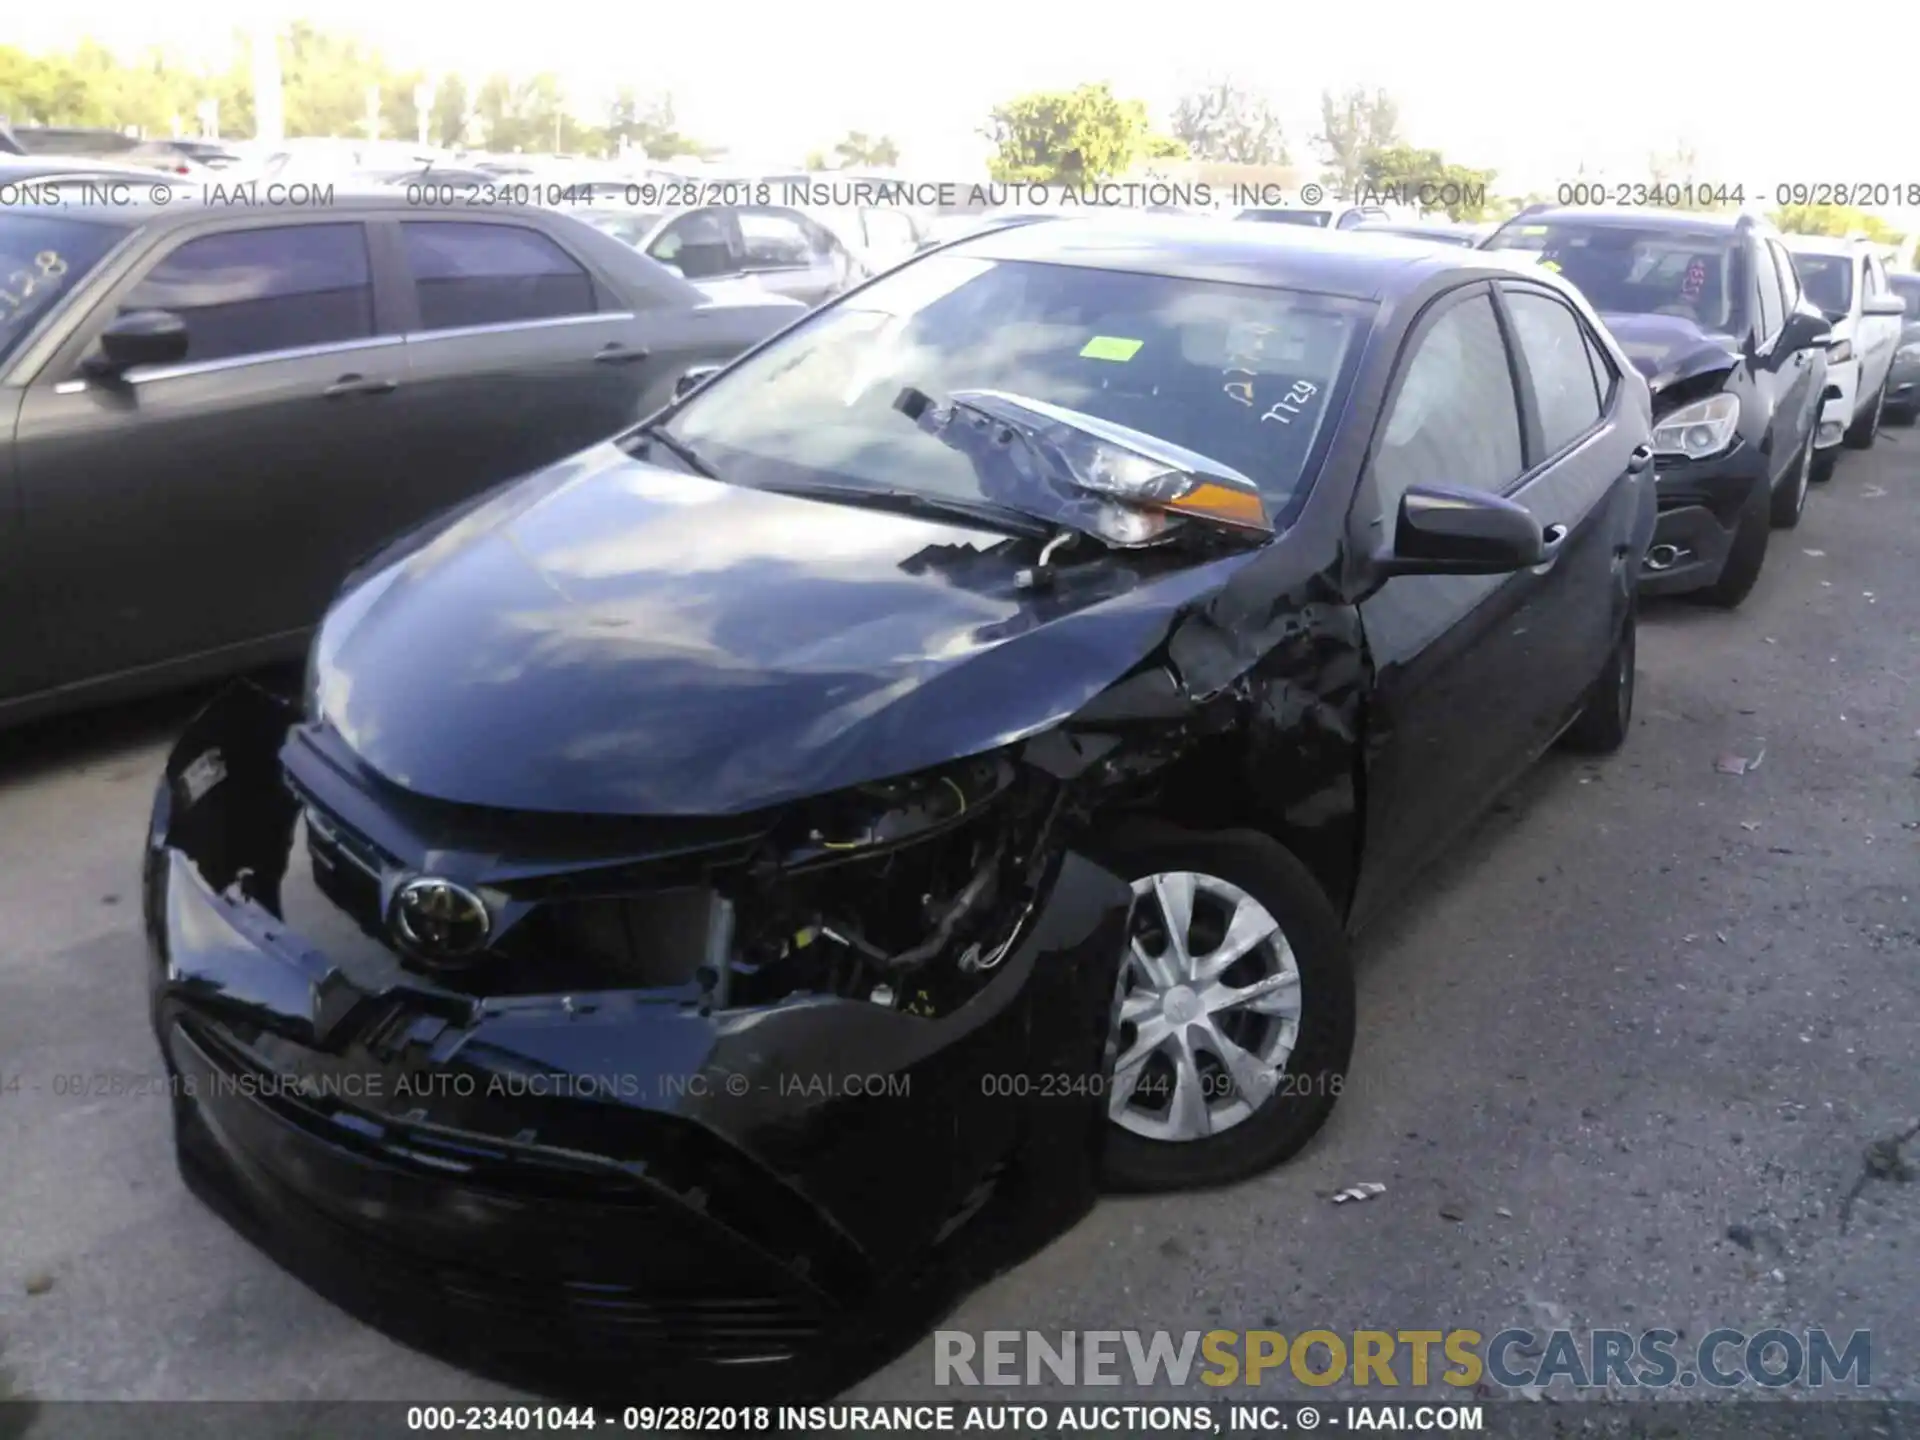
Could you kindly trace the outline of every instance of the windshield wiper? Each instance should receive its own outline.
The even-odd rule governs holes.
[[[886,510],[929,519],[955,520],[1024,537],[1048,538],[1054,535],[1056,528],[1022,511],[988,501],[946,497],[905,489],[809,482],[762,485],[758,487],[776,493]]]
[[[659,424],[648,424],[641,427],[638,433],[650,444],[657,443],[666,449],[697,475],[712,480],[720,479],[712,467],[687,443],[674,436]]]

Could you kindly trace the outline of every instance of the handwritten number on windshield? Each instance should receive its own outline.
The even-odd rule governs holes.
[[[1289,424],[1303,412],[1303,406],[1317,394],[1317,387],[1307,381],[1296,381],[1285,395],[1261,416],[1261,422],[1274,421],[1283,424]]]
[[[67,272],[68,264],[57,251],[41,251],[35,256],[32,269],[15,270],[8,275],[6,286],[0,289],[0,301],[15,310],[21,308],[27,298],[48,283],[57,280]]]

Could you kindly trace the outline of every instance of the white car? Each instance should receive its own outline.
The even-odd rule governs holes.
[[[1815,479],[1825,479],[1831,472],[1840,445],[1866,449],[1878,434],[1887,384],[1903,325],[1904,305],[1889,283],[1884,264],[1874,247],[1865,240],[1789,234],[1783,237],[1806,297],[1825,313],[1833,327],[1828,352],[1827,396],[1816,438]]]

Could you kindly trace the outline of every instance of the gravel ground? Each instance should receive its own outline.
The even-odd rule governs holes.
[[[1872,1329],[1876,1393],[1920,1400],[1920,1184],[1901,1183],[1897,1139],[1920,1124],[1920,645],[1920,431],[1893,431],[1813,496],[1800,530],[1780,533],[1755,596],[1733,615],[1666,603],[1643,618],[1638,719],[1628,749],[1604,762],[1550,758],[1359,949],[1362,1029],[1348,1093],[1324,1135],[1291,1165],[1230,1192],[1110,1202],[1034,1260],[972,1296],[948,1323],[956,1329],[1187,1329],[1672,1327],[1695,1339],[1714,1326]],[[178,698],[0,737],[0,1069],[23,1083],[0,1094],[0,1392],[33,1397],[498,1399],[513,1393],[406,1351],[326,1305],[261,1258],[187,1195],[174,1171],[159,1097],[80,1098],[57,1094],[54,1076],[157,1073],[145,1018],[135,881],[138,842],[165,738],[186,712]],[[852,1399],[996,1398],[935,1391],[930,1339],[861,1387]],[[1387,1186],[1377,1199],[1334,1207],[1330,1194],[1362,1180]],[[1741,775],[1718,766],[1729,755],[1762,761]]]

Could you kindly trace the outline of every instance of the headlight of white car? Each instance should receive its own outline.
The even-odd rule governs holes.
[[[1703,460],[1719,453],[1731,445],[1739,420],[1739,399],[1734,395],[1721,394],[1680,407],[1659,421],[1654,428],[1653,447],[1657,454]]]

